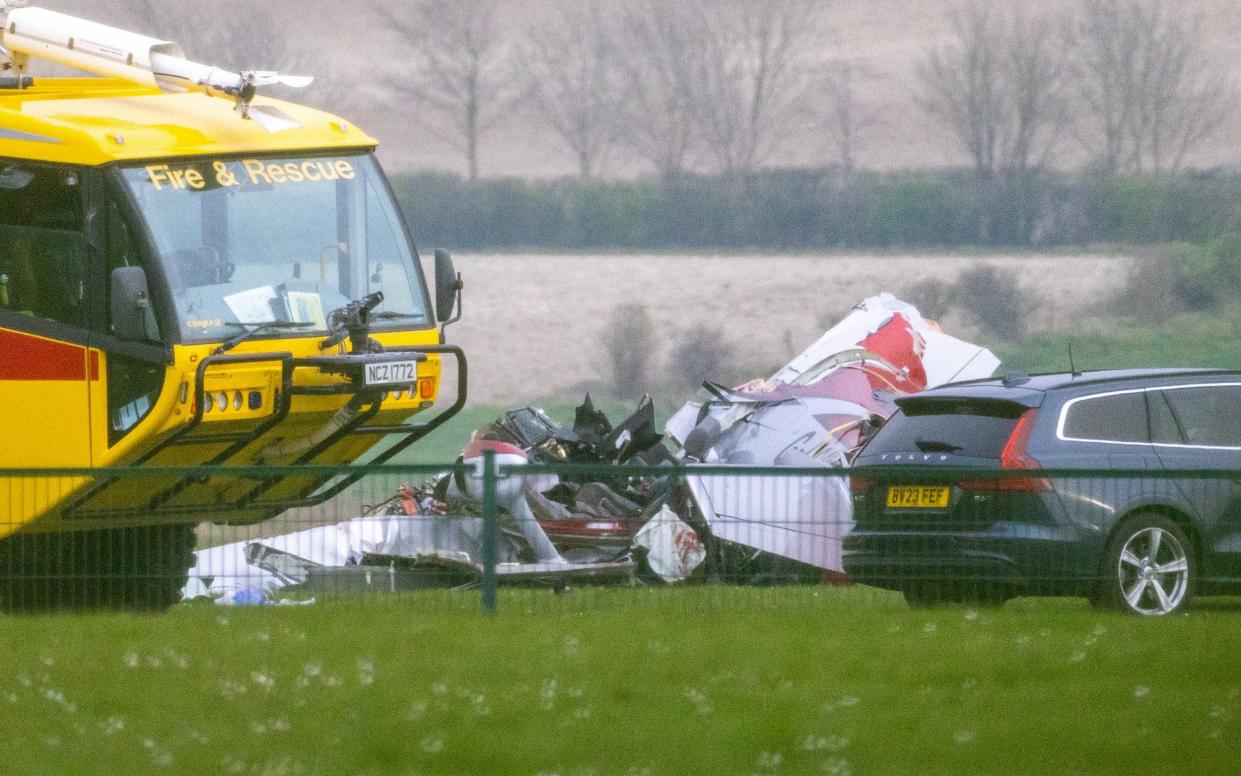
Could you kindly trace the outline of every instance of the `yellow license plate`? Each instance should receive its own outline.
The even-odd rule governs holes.
[[[946,508],[949,504],[950,489],[946,487],[916,486],[889,486],[887,496],[887,507],[892,508]]]

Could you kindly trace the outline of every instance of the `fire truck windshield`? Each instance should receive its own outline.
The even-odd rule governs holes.
[[[293,334],[325,330],[329,312],[375,291],[383,291],[384,303],[376,312],[376,328],[429,326],[428,304],[410,245],[377,163],[367,154],[334,157],[209,159],[142,164],[122,169],[123,179],[150,231],[170,286],[183,341],[216,341],[236,335],[239,325],[277,321],[309,324],[285,329]]]

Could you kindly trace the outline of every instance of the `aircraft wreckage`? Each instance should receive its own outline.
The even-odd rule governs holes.
[[[489,449],[502,465],[589,463],[592,476],[511,474],[500,481],[496,499],[502,513],[498,574],[501,581],[564,584],[565,580],[679,582],[698,579],[745,583],[787,580],[843,581],[840,544],[852,521],[847,478],[804,475],[805,469],[847,469],[853,455],[896,409],[896,398],[950,382],[990,377],[1001,363],[988,349],[949,336],[914,308],[887,293],[861,300],[846,317],[772,376],[729,389],[709,382],[658,431],[652,402],[645,397],[635,413],[614,427],[587,395],[570,428],[532,406],[512,410],[476,431],[462,454],[462,466],[418,487],[407,486],[366,516],[271,538],[234,543],[200,551],[185,591],[186,598],[205,596],[229,602],[245,591],[247,602],[271,599],[284,589],[319,590],[342,586],[389,590],[475,583],[482,572],[481,459]],[[720,475],[719,467],[796,467],[800,476]],[[606,476],[611,464],[644,465],[644,476]]]

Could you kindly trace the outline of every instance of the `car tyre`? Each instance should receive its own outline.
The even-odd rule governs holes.
[[[1089,598],[1096,607],[1149,616],[1160,616],[1182,611],[1188,606],[1195,592],[1198,573],[1197,560],[1192,542],[1178,524],[1163,515],[1152,513],[1139,513],[1121,524],[1112,534],[1106,547],[1096,585]]]

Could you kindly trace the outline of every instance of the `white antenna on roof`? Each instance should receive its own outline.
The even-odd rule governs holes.
[[[279,109],[251,105],[259,87],[277,84],[298,88],[309,86],[314,78],[301,76],[286,76],[275,72],[250,70],[237,73],[187,60],[179,44],[134,33],[40,8],[25,7],[25,0],[0,0],[0,14],[7,14],[1,43],[8,53],[8,67],[24,73],[32,56],[98,74],[156,87],[166,92],[199,92],[212,96],[224,95],[234,99],[236,109],[243,118],[254,120],[266,129],[273,132],[300,125]]]

